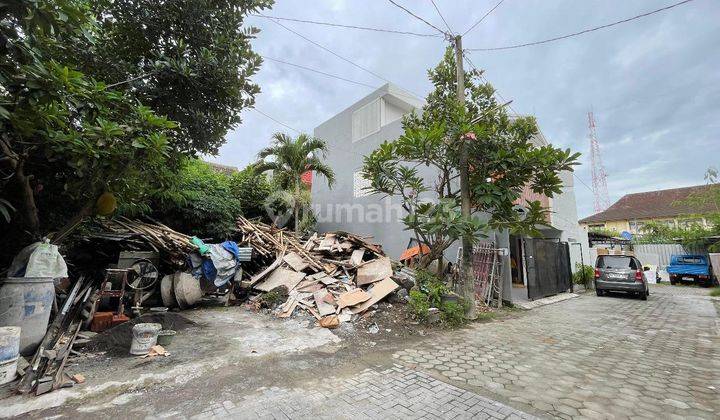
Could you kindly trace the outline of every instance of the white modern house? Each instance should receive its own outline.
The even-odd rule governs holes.
[[[401,122],[403,115],[414,111],[421,112],[424,101],[392,84],[386,84],[348,107],[315,128],[314,135],[326,141],[329,149],[326,161],[335,172],[336,181],[331,190],[325,183],[315,182],[312,188],[313,207],[318,217],[318,230],[322,232],[342,230],[373,237],[373,241],[380,243],[391,258],[398,258],[410,243],[412,232],[405,230],[401,219],[407,214],[400,208],[400,199],[369,194],[363,189],[368,183],[360,176],[364,157],[386,140],[396,140],[403,132]],[[552,212],[548,226],[540,227],[545,237],[556,242],[566,242],[571,266],[580,261],[582,248],[587,264],[587,234],[578,226],[572,173],[562,174],[565,187],[562,194],[550,200],[544,197]],[[504,298],[510,300],[522,298],[523,292],[519,286],[527,286],[527,273],[533,278],[534,262],[538,256],[524,254],[524,238],[517,238],[505,232],[492,232],[489,239],[494,241],[497,248],[509,248],[510,254],[503,260],[505,281]],[[456,263],[458,252],[458,245],[446,250],[446,259]],[[429,168],[420,168],[421,175],[432,181],[437,175]],[[535,142],[542,144],[547,142],[540,134]],[[515,271],[511,270],[511,258],[515,259]],[[510,287],[514,277],[517,284],[515,288]],[[529,261],[527,268],[523,261]],[[513,277],[512,273],[522,273]]]

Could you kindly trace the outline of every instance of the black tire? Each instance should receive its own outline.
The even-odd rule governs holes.
[[[597,289],[596,290],[596,295],[599,296],[604,296],[605,294],[605,292],[601,290]]]
[[[677,283],[675,281],[671,279],[670,282],[671,285],[675,285]]]
[[[643,291],[645,292],[641,292],[640,297],[640,299],[646,301],[648,298],[648,291]]]

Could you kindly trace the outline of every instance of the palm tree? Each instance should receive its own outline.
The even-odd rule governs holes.
[[[299,233],[299,217],[301,202],[300,197],[302,185],[301,176],[308,171],[313,171],[325,177],[330,188],[334,182],[334,171],[317,156],[319,152],[324,159],[327,149],[326,141],[302,133],[295,139],[285,133],[275,133],[272,137],[271,145],[258,153],[259,160],[254,169],[260,173],[272,170],[274,176],[278,176],[287,181],[287,188],[294,188],[294,198],[293,207],[295,223],[295,232]],[[272,160],[265,159],[272,156]]]

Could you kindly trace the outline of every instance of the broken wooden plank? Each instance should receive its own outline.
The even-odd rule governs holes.
[[[287,254],[283,257],[283,261],[284,261],[294,270],[299,272],[305,270],[310,264],[302,258],[297,252],[292,252]]]
[[[353,306],[371,299],[372,295],[359,288],[357,288],[340,295],[338,299],[338,310],[348,306]]]
[[[282,260],[283,259],[278,257],[271,265],[266,268],[261,272],[252,277],[250,281],[250,286],[252,286],[264,278],[271,272],[281,264]]]
[[[392,276],[393,273],[390,259],[386,258],[380,258],[363,265],[357,269],[356,282],[358,286],[360,286],[376,282]]]
[[[335,313],[335,306],[327,302],[325,298],[328,294],[327,289],[320,289],[322,290],[314,291],[313,295],[317,309],[321,316],[325,316],[330,315]]]
[[[369,291],[371,298],[349,309],[354,314],[362,313],[367,310],[367,309],[381,300],[400,286],[390,278],[384,278],[382,281],[375,283]]]
[[[350,260],[351,264],[356,267],[362,263],[365,251],[364,247],[353,251],[351,255]]]
[[[255,285],[255,289],[262,291],[268,292],[277,287],[281,286],[285,286],[289,291],[294,289],[300,281],[304,279],[305,274],[282,268],[276,268],[267,279]]]

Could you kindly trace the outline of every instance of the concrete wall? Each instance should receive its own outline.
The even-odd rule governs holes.
[[[587,230],[578,224],[577,210],[573,175],[570,171],[565,171],[560,174],[563,184],[563,192],[552,199],[551,225],[562,232],[560,236],[560,241],[565,241],[570,243],[570,255],[572,270],[575,271],[575,264],[583,261],[587,265],[592,265],[594,261],[591,260]]]

